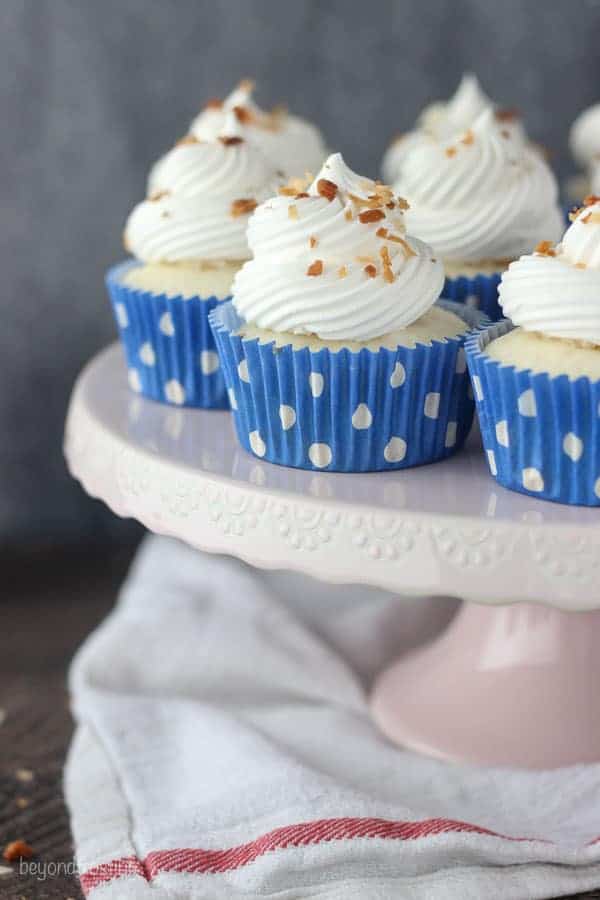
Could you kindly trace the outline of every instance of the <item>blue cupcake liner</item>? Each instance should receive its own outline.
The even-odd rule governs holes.
[[[583,377],[573,381],[565,375],[555,377],[501,363],[489,357],[484,351],[490,342],[511,330],[514,326],[507,320],[468,336],[466,350],[483,440],[491,473],[501,485],[513,490],[543,499],[566,504],[600,506],[600,382]]]
[[[130,387],[136,392],[159,402],[180,406],[219,409],[228,409],[229,405],[220,362],[208,319],[210,311],[224,301],[213,296],[208,298],[171,296],[133,288],[123,283],[123,277],[127,270],[140,263],[130,260],[112,267],[106,275],[106,283],[126,357]]]
[[[498,288],[501,278],[501,273],[495,273],[491,276],[480,274],[474,277],[461,276],[454,278],[446,278],[442,294],[442,298],[465,304],[468,308],[481,310],[492,322],[503,318],[503,313],[498,300]]]
[[[409,348],[350,351],[346,348],[340,350],[276,347],[274,342],[262,343],[256,338],[244,339],[235,332],[244,324],[231,302],[212,310],[210,319],[222,362],[239,441],[245,449],[270,462],[302,469],[354,472],[400,469],[441,460],[460,449],[470,429],[474,411],[463,348],[464,336]],[[449,302],[439,304],[465,319],[468,328],[481,323],[483,317],[477,312]]]

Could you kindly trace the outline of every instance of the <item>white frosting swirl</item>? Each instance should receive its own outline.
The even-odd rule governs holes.
[[[343,339],[365,341],[405,327],[415,321],[428,310],[439,296],[443,283],[443,267],[424,243],[404,235],[402,208],[404,204],[387,188],[356,174],[347,167],[340,154],[333,154],[326,162],[304,197],[279,195],[259,206],[248,225],[248,240],[254,259],[244,265],[234,278],[233,304],[247,322],[272,331],[315,335],[324,340]],[[322,196],[324,179],[338,188],[332,199]],[[320,266],[323,272],[314,276],[308,272]]]
[[[526,255],[511,264],[503,276],[499,289],[499,298],[505,314],[517,325],[528,331],[536,331],[552,337],[579,340],[600,346],[600,200],[579,210],[560,243],[555,248],[548,242],[532,255]]]
[[[425,108],[417,120],[416,128],[397,138],[386,151],[382,163],[382,171],[385,181],[393,184],[400,178],[403,162],[415,146],[427,143],[427,139],[432,137],[439,141],[446,140],[469,129],[486,109],[492,109],[502,120],[502,127],[508,130],[515,140],[525,141],[525,134],[519,118],[515,115],[502,116],[502,113],[482,89],[476,76],[472,73],[465,73],[454,95],[447,101],[440,101],[432,103]]]
[[[562,215],[557,202],[558,188],[554,176],[541,155],[497,121],[492,109],[488,108],[479,117],[470,129],[450,141],[440,141],[428,136],[406,156],[399,182],[393,187],[411,203],[407,218],[407,227],[432,245],[436,253],[448,261],[475,262],[511,258],[531,250],[542,235],[557,240],[562,232]]]
[[[257,106],[252,97],[254,85],[251,81],[243,81],[220,105],[210,103],[191,123],[190,132],[200,140],[212,140],[220,133],[227,115],[235,108],[244,110],[248,115],[247,140],[261,150],[274,166],[288,176],[303,176],[307,171],[314,172],[320,167],[327,154],[327,149],[320,131],[312,123],[283,111],[266,112]]]
[[[280,181],[271,165],[261,153],[243,138],[244,131],[236,120],[229,119],[225,125],[226,137],[209,142],[199,142],[194,139],[185,139],[177,145],[162,159],[153,179],[153,191],[149,198],[136,206],[128,218],[125,229],[126,248],[139,259],[148,263],[160,262],[245,260],[250,257],[246,237],[246,230],[250,208],[244,213],[234,207],[235,201],[246,200],[260,202],[272,195]],[[239,143],[225,144],[228,138],[241,138]]]
[[[581,167],[586,170],[592,166],[595,160],[600,159],[600,102],[586,109],[576,118],[571,127],[569,138],[569,145],[574,158]]]

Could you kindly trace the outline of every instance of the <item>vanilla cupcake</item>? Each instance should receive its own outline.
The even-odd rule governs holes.
[[[572,214],[572,223],[557,246],[548,241],[541,242],[534,253],[513,262],[503,276],[499,291],[501,307],[512,322],[503,322],[467,339],[467,353],[488,461],[492,474],[506,487],[557,502],[595,506],[600,505],[600,198],[590,198],[587,206]]]
[[[435,305],[444,280],[443,267],[426,244],[406,234],[404,220],[405,202],[389,188],[352,172],[339,154],[333,154],[310,185],[293,184],[257,208],[249,221],[248,240],[253,257],[235,276],[232,301],[212,311],[211,322],[222,361],[239,440],[246,449],[271,462],[302,468],[353,471],[396,469],[434,461],[454,453],[464,441],[473,418],[462,347],[468,330],[481,316],[456,304]]]
[[[573,158],[581,170],[581,174],[568,180],[567,185],[567,192],[571,200],[579,201],[588,193],[600,194],[600,102],[586,109],[576,118],[571,127],[569,137],[569,145]]]
[[[277,107],[269,111],[262,110],[253,100],[254,82],[244,79],[225,100],[211,99],[191,124],[189,134],[201,141],[213,141],[221,134],[225,123],[233,113],[245,127],[245,138],[252,146],[257,147],[276,169],[286,177],[304,176],[306,172],[314,172],[319,169],[328,153],[322,134],[316,126],[302,118],[291,114],[283,107]],[[150,173],[149,190],[154,191],[162,163],[160,159]]]
[[[190,136],[179,142],[162,161],[151,196],[135,207],[126,223],[124,238],[126,248],[135,258],[112,268],[107,275],[107,285],[126,355],[131,389],[154,399],[172,404],[213,408],[227,408],[227,396],[208,319],[209,310],[230,296],[233,278],[243,261],[250,257],[245,233],[249,215],[258,204],[273,193],[280,181],[272,165],[261,152],[245,139],[245,129],[232,114],[217,139],[204,142]]]
[[[427,136],[406,155],[397,189],[409,202],[406,218],[408,229],[421,236],[443,261],[446,274],[443,296],[481,309],[493,319],[501,315],[497,300],[497,288],[501,273],[514,258],[532,250],[542,236],[559,239],[563,226],[563,215],[557,202],[558,192],[556,180],[541,154],[523,139],[517,131],[508,129],[497,118],[490,107],[483,111],[470,128],[447,141]]]
[[[440,141],[447,140],[468,130],[486,109],[491,109],[499,122],[518,139],[525,140],[525,133],[518,113],[511,109],[502,109],[489,98],[482,89],[476,76],[472,73],[464,73],[455,94],[447,101],[433,102],[426,107],[418,118],[414,129],[397,136],[387,150],[382,161],[382,171],[384,179],[387,183],[396,184],[400,178],[403,161],[410,150],[431,138]]]

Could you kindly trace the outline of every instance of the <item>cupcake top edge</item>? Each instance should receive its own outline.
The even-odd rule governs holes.
[[[542,234],[556,241],[562,233],[563,220],[558,201],[558,184],[541,153],[498,118],[493,109],[487,106],[467,130],[443,141],[427,134],[407,151],[400,177],[394,186],[410,203],[407,219],[408,227],[427,241],[445,261],[473,263],[494,260],[512,259],[532,250]]]
[[[425,243],[407,234],[403,216],[408,204],[389,187],[353,172],[338,152],[327,159],[317,176],[312,181],[295,179],[280,189],[279,194],[257,207],[248,224],[248,243],[254,257],[237,272],[233,287],[233,305],[246,322],[270,331],[313,335],[324,341],[346,340],[367,341],[408,326],[422,316],[438,299],[444,282],[443,266]]]
[[[246,127],[232,111],[226,116],[219,134],[212,140],[204,141],[187,134],[154,166],[151,189],[147,197],[133,209],[126,222],[124,240],[126,249],[142,262],[149,263],[221,262],[242,261],[250,257],[245,233],[248,217],[260,202],[273,194],[282,179],[268,159],[247,140]]]
[[[427,137],[431,137],[437,140],[446,140],[469,129],[485,109],[491,109],[499,122],[517,138],[525,140],[525,134],[519,112],[514,109],[502,108],[490,99],[483,90],[476,75],[467,71],[463,76],[454,94],[447,101],[436,101],[427,105],[420,114],[413,129],[397,136],[387,149],[382,164],[383,177],[391,183],[395,183],[400,176],[403,162],[411,147]]]
[[[212,140],[219,133],[227,116],[233,112],[247,127],[247,138],[265,154],[273,164],[288,176],[301,175],[307,170],[314,171],[319,168],[328,152],[321,132],[315,125],[307,120],[292,114],[283,106],[277,106],[268,111],[260,108],[254,100],[254,82],[250,79],[243,79],[224,100],[211,99],[190,124],[190,133],[201,140]]]
[[[574,121],[569,132],[569,146],[574,159],[584,171],[596,167],[600,164],[600,103],[596,103],[581,112]]]
[[[502,277],[499,287],[499,300],[505,314],[517,326],[549,336],[600,346],[600,196],[591,195],[585,201],[583,206],[570,214],[571,223],[558,244],[548,240],[539,242],[532,254],[524,255],[512,263]]]

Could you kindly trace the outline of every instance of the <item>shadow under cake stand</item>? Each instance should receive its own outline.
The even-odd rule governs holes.
[[[433,642],[402,657],[379,677],[372,696],[372,712],[383,733],[399,744],[440,757],[490,764],[542,768],[600,760],[600,510],[555,505],[504,490],[489,475],[476,431],[463,451],[449,461],[404,471],[363,474],[341,474],[280,468],[253,457],[239,447],[228,412],[189,410],[157,404],[131,393],[120,346],[112,345],[97,356],[81,373],[71,397],[64,447],[70,471],[90,495],[102,499],[116,514],[135,518],[153,532],[174,536],[197,548],[236,556],[257,567],[300,571],[328,582],[363,583],[403,594],[455,596],[465,601],[447,630]]]

